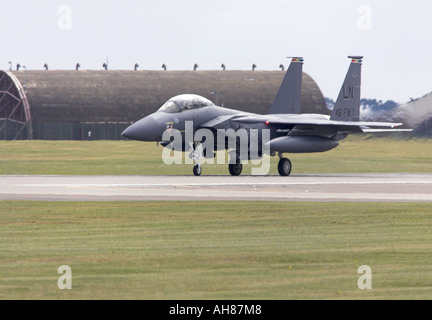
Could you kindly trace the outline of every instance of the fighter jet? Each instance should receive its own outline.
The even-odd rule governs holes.
[[[363,56],[348,56],[351,62],[334,107],[330,116],[321,114],[301,114],[301,94],[303,58],[299,57],[293,58],[267,115],[255,114],[217,106],[209,100],[199,95],[187,94],[176,96],[170,99],[155,112],[131,125],[122,133],[123,137],[140,141],[156,141],[166,148],[181,151],[189,151],[194,164],[193,171],[194,175],[201,175],[202,169],[200,159],[214,157],[217,150],[228,150],[230,157],[228,168],[231,175],[236,176],[241,174],[244,161],[263,158],[267,154],[279,157],[278,171],[281,176],[289,176],[292,169],[292,162],[283,155],[288,153],[312,153],[329,151],[338,146],[340,141],[352,133],[372,133],[379,132],[412,131],[408,129],[397,129],[403,123],[379,122],[365,122],[360,120],[361,70]],[[201,130],[205,130],[213,135],[214,139],[208,139],[208,135],[196,134]],[[242,141],[239,130],[248,138],[246,144]],[[247,151],[238,150],[246,145]],[[205,149],[201,146],[207,142]]]

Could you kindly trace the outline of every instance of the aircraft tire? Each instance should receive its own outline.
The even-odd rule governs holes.
[[[229,171],[232,176],[239,176],[241,174],[242,170],[242,162],[241,164],[240,160],[237,160],[236,164],[229,164]]]
[[[195,176],[200,176],[202,172],[202,169],[200,165],[198,164],[193,167],[193,172]]]
[[[289,159],[285,158],[281,158],[278,164],[278,171],[281,176],[289,176],[291,172],[292,166],[291,162]]]

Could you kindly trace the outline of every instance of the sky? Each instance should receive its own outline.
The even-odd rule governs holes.
[[[28,70],[42,70],[46,62],[51,70],[74,70],[76,63],[80,63],[81,69],[102,70],[102,64],[108,61],[109,70],[132,70],[136,62],[140,65],[139,70],[160,70],[163,63],[170,70],[192,70],[195,63],[199,64],[199,70],[220,70],[223,62],[228,70],[250,70],[255,63],[258,70],[279,70],[279,64],[289,65],[288,56],[302,56],[305,60],[304,69],[317,83],[325,97],[336,99],[349,65],[348,55],[364,55],[362,77],[362,97],[370,99],[391,100],[401,103],[420,97],[432,91],[432,82],[429,75],[432,68],[432,1],[428,0],[304,0],[300,1],[280,0],[126,0],[119,1],[105,0],[23,0],[7,1],[1,0],[0,5],[0,26],[2,41],[0,48],[0,69],[7,70],[12,65],[15,70],[17,62]]]

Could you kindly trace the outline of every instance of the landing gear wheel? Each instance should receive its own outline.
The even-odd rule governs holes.
[[[196,164],[193,168],[193,172],[195,176],[200,176],[202,172],[202,169],[200,165],[198,164]]]
[[[239,176],[241,174],[242,170],[242,164],[240,160],[238,159],[237,158],[236,164],[229,164],[229,171],[232,176]]]
[[[281,176],[289,176],[291,172],[292,166],[291,162],[289,159],[285,158],[281,158],[278,164],[278,171]]]

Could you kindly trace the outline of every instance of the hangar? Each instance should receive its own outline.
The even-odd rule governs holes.
[[[217,105],[250,112],[266,114],[271,105],[284,76],[284,71],[230,71],[226,70],[212,71],[159,71],[67,70],[41,70],[37,71],[23,70],[21,71],[0,71],[0,139],[7,140],[20,139],[63,140],[121,139],[120,133],[131,123],[155,111],[170,98],[179,94],[190,93],[201,95],[211,100]],[[313,79],[307,74],[303,72],[302,99],[302,112],[329,114],[322,93]]]

